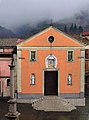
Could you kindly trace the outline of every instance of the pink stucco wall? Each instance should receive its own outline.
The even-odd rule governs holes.
[[[0,88],[0,96],[10,96],[10,86],[7,86],[7,79],[10,79],[10,68],[11,67],[7,66],[11,64],[11,58],[9,57],[10,58],[7,57],[3,54],[6,54],[13,52],[12,51],[12,49],[3,49],[3,53],[0,53],[4,55],[5,56],[0,58],[0,79],[1,83]]]
[[[0,75],[1,79],[0,77],[1,85],[0,87],[1,91],[2,93],[3,91],[3,96],[10,96],[10,88],[11,87],[7,86],[7,80],[10,76],[10,69],[8,65],[12,64],[11,63],[11,58],[2,58],[2,60],[0,60]],[[0,94],[2,94],[1,92]]]
[[[10,76],[10,69],[8,65],[10,65],[11,61],[0,61],[0,76]]]
[[[4,49],[4,52],[12,52],[13,49]]]

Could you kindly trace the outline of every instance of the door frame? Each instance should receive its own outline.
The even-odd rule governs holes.
[[[59,83],[60,79],[60,74],[59,69],[44,69],[43,72],[43,96],[45,96],[44,93],[44,75],[45,71],[58,71],[58,95],[56,96],[60,96],[60,81]]]

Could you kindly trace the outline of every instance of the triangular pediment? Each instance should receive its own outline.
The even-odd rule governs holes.
[[[52,46],[57,47],[80,47],[85,46],[77,40],[71,37],[59,30],[51,26],[51,27],[48,28],[37,34],[33,36],[18,44],[17,45],[17,46],[28,47],[49,47],[50,46],[50,42],[48,40],[49,36],[53,36],[54,38],[54,43],[53,41]]]

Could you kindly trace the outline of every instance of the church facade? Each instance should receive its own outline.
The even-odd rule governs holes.
[[[17,86],[18,98],[25,98],[36,99],[45,96],[56,96],[60,97],[64,99],[72,100],[76,100],[80,99],[84,102],[85,101],[84,96],[84,90],[85,78],[84,80],[85,72],[85,46],[79,42],[75,39],[74,39],[62,32],[52,26],[50,26],[50,27],[31,37],[18,44],[17,45]]]

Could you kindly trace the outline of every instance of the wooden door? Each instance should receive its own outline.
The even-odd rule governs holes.
[[[58,95],[58,71],[45,71],[44,74],[44,95]]]

